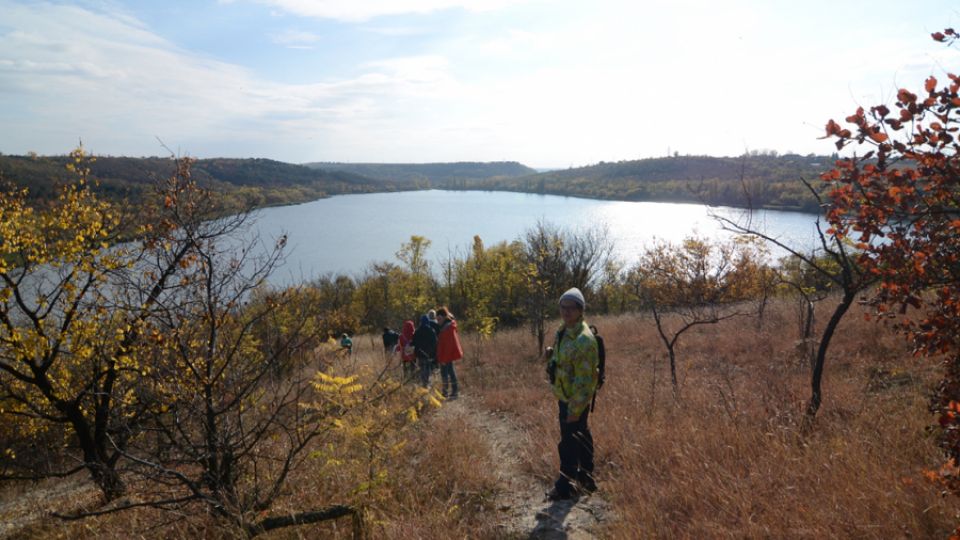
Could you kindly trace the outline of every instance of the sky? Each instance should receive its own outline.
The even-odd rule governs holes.
[[[954,0],[538,0],[101,0],[64,2],[0,0],[0,153],[66,154],[80,143],[96,155],[226,157],[261,157],[296,163],[320,161],[367,162],[517,161],[533,167],[555,168],[678,154],[728,156],[754,150],[825,154],[834,151],[831,141],[820,139],[828,118],[842,119],[859,107],[893,102],[898,87],[918,88],[926,77],[960,70],[960,50],[932,42],[929,33],[960,24],[960,4]]]

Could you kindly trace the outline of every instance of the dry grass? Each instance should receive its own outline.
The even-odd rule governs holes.
[[[936,467],[940,460],[926,427],[933,421],[925,406],[938,366],[910,357],[901,339],[851,311],[836,337],[826,366],[823,407],[811,432],[801,433],[800,418],[808,391],[809,369],[795,352],[796,321],[791,305],[773,305],[761,329],[747,318],[699,328],[681,339],[679,351],[680,401],[673,399],[664,352],[650,320],[637,316],[595,318],[608,347],[608,379],[591,420],[597,448],[597,473],[602,495],[610,501],[617,517],[608,522],[602,536],[613,538],[761,537],[820,538],[944,537],[953,529],[956,500],[943,498],[920,476],[922,469]],[[320,467],[299,471],[279,509],[309,508],[332,502],[366,502],[368,531],[373,538],[498,537],[497,481],[490,473],[497,460],[488,443],[455,415],[430,414],[411,431],[404,451],[388,459],[389,477],[361,501],[351,494],[361,470],[347,466],[334,474]],[[485,344],[480,362],[475,356],[474,339],[464,336],[468,356],[459,367],[462,390],[485,408],[509,415],[528,435],[514,449],[524,469],[547,486],[556,472],[556,406],[545,383],[542,365],[534,356],[533,341],[524,330],[503,331]],[[94,538],[148,537],[193,538],[227,535],[199,517],[149,529],[157,516],[143,511],[67,525],[38,527],[26,536]],[[346,538],[352,533],[349,519],[332,524],[294,528],[272,534],[271,538]],[[374,340],[357,339],[361,362],[381,362]]]
[[[632,316],[596,319],[608,347],[608,382],[601,392],[591,423],[597,448],[597,471],[601,488],[620,516],[605,531],[610,538],[675,537],[944,537],[952,530],[956,501],[943,498],[919,476],[923,469],[936,467],[940,460],[926,429],[933,419],[926,409],[930,387],[936,379],[936,368],[930,361],[911,358],[900,338],[853,312],[846,319],[832,345],[824,379],[824,403],[812,432],[800,432],[800,419],[809,390],[809,369],[795,352],[796,322],[790,305],[771,308],[762,328],[746,318],[700,328],[681,339],[678,366],[681,383],[680,401],[673,399],[664,352],[651,321]],[[489,363],[483,367],[483,398],[489,407],[513,412],[539,443],[524,452],[529,466],[546,481],[555,473],[556,408],[543,383],[542,371],[532,357],[529,339],[520,334],[502,334],[488,347]]]

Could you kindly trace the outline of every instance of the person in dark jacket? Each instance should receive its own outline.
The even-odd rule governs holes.
[[[389,355],[395,352],[400,335],[395,331],[388,327],[384,327],[382,337],[385,353]]]
[[[420,325],[415,332],[413,338],[413,343],[420,370],[421,384],[426,389],[429,385],[429,379],[436,352],[437,340],[437,336],[433,329],[427,316],[423,315],[420,321]]]
[[[454,367],[454,362],[459,360],[464,356],[458,333],[456,320],[446,307],[441,307],[436,311],[439,327],[436,359],[439,365],[442,379],[442,395],[451,399],[458,399],[458,383]]]
[[[440,325],[438,321],[437,311],[431,308],[426,314],[428,318],[429,322],[435,333],[439,334]]]
[[[429,309],[426,315],[428,316],[429,323],[435,334],[439,337],[440,326],[437,319],[437,314],[435,309]],[[431,372],[438,370],[438,364],[435,355],[431,363]]]
[[[352,355],[352,348],[353,344],[352,340],[347,333],[343,333],[341,337],[340,342],[341,350],[346,351],[347,355]]]

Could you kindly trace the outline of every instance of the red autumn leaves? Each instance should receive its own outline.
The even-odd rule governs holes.
[[[861,249],[857,265],[881,279],[870,300],[877,312],[895,320],[895,324],[914,340],[916,354],[945,355],[945,372],[934,409],[940,415],[940,444],[950,460],[947,474],[935,474],[950,491],[960,492],[960,472],[954,464],[960,463],[960,412],[960,144],[956,141],[960,124],[960,77],[950,73],[944,86],[932,75],[924,81],[922,93],[899,89],[893,108],[880,104],[865,111],[862,107],[846,118],[847,128],[832,120],[827,123],[825,138],[833,138],[839,150],[853,143],[870,147],[865,154],[838,160],[835,168],[821,176],[828,197],[827,219],[835,231],[854,240]],[[951,44],[960,39],[960,35],[951,28],[931,35],[935,41]]]

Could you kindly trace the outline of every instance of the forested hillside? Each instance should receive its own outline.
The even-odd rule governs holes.
[[[601,162],[596,165],[537,173],[531,168],[516,162],[474,162],[403,164],[351,163],[313,163],[298,165],[266,159],[217,158],[196,160],[191,170],[198,183],[222,193],[230,206],[290,204],[338,194],[418,189],[476,189],[514,191],[631,201],[698,202],[716,205],[818,211],[820,206],[799,179],[814,180],[834,162],[830,156],[768,155],[751,155],[739,157],[683,156],[614,162]],[[99,190],[106,198],[140,200],[153,179],[169,176],[175,167],[172,158],[99,157],[91,165],[91,176],[100,180]],[[69,181],[68,156],[0,156],[0,178],[30,188],[30,198],[45,199],[51,196],[54,186]]]
[[[252,203],[259,206],[302,202],[337,194],[374,192],[391,190],[395,187],[389,182],[376,181],[347,172],[322,170],[266,159],[246,159],[217,158],[196,160],[192,168],[193,178],[201,185],[222,193],[227,203],[233,202],[235,207]],[[105,197],[115,200],[126,198],[132,201],[141,201],[154,179],[169,177],[174,171],[176,162],[171,158],[98,157],[90,164],[91,176],[99,180],[99,190]],[[69,156],[18,156],[0,155],[0,179],[28,188],[32,199],[47,199],[53,196],[55,186],[71,182],[75,176],[67,170]]]
[[[506,161],[504,162],[467,162],[411,164],[371,163],[344,163],[326,162],[306,163],[308,167],[332,171],[348,172],[383,181],[419,188],[452,188],[461,187],[467,182],[513,178],[535,174],[535,170],[517,162]]]
[[[734,157],[684,156],[601,163],[590,166],[558,170],[516,178],[496,178],[446,187],[454,188],[502,190],[564,195],[593,198],[638,201],[701,202],[715,205],[746,206],[811,211],[819,211],[817,202],[799,179],[815,180],[834,163],[834,158],[828,156],[772,155],[757,154]]]

